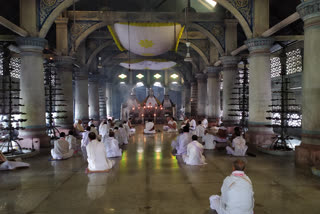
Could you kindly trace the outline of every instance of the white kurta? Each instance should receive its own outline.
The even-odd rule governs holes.
[[[96,134],[97,137],[99,135],[97,129],[95,127],[91,127],[90,132],[92,132]]]
[[[177,140],[176,151],[177,149],[177,155],[179,155],[186,154],[187,152],[187,145],[192,141],[191,137],[189,133],[184,133],[182,134],[181,134]]]
[[[221,196],[216,195],[212,195],[209,199],[210,203],[210,208],[216,210],[218,214],[253,214],[254,202],[254,194],[251,181],[248,176],[247,177],[243,171],[234,171],[230,176],[226,177],[223,183],[221,190]]]
[[[227,153],[228,154],[230,154],[234,156],[245,156],[247,151],[248,147],[245,140],[242,136],[237,136],[239,137],[234,138],[232,142],[232,148],[228,146],[226,147]]]
[[[65,138],[67,142],[68,140],[69,145],[69,149],[78,150],[77,141],[77,140],[74,136],[70,135],[69,135]]]
[[[193,141],[187,145],[187,154],[185,154],[182,156],[184,161],[187,165],[201,165],[206,164],[205,162],[205,158],[202,153],[203,153],[203,145],[202,145],[197,141]]]
[[[189,123],[190,127],[190,133],[193,135],[197,134],[195,132],[196,128],[197,124],[196,126],[196,122],[193,118]]]
[[[129,139],[130,137],[130,133],[131,133],[129,125],[126,123],[124,124],[123,125],[123,126],[127,134],[127,138]]]
[[[210,134],[207,133],[207,134],[202,137],[202,141],[205,143],[204,148],[204,149],[208,149],[210,150],[215,149],[216,143],[214,140],[214,136]]]
[[[165,126],[164,125],[163,130],[169,132],[174,132],[178,131],[176,127],[176,129],[170,128],[169,126]],[[168,125],[173,126],[175,124],[177,128],[177,124],[176,121],[170,120],[168,123]]]
[[[205,119],[203,119],[201,125],[202,123],[202,126],[206,129],[208,126],[208,121],[205,117]]]
[[[124,128],[119,128],[119,133],[118,140],[120,144],[128,144],[128,139],[126,131]]]
[[[86,160],[87,158],[86,146],[87,146],[89,142],[89,138],[88,136],[90,132],[88,131],[86,131],[82,133],[81,148],[82,154],[84,159]]]
[[[154,123],[152,122],[147,122],[145,125],[144,133],[147,134],[153,134],[157,132],[154,130]]]
[[[122,155],[122,151],[119,147],[119,142],[113,137],[107,137],[109,138],[105,138],[103,142],[105,146],[106,150],[106,153],[107,157],[111,158],[114,157],[121,157]]]
[[[102,139],[106,137],[108,137],[109,133],[109,129],[107,124],[104,124],[100,126],[99,130],[100,136],[101,134]]]
[[[196,134],[197,136],[202,138],[203,137],[205,132],[205,129],[202,125],[198,125],[196,128]]]
[[[53,159],[66,159],[72,157],[74,150],[73,149],[69,149],[69,143],[63,138],[57,139],[59,140],[54,141],[54,147],[55,148],[51,149],[51,154]]]
[[[114,166],[115,162],[112,160],[108,160],[106,156],[106,151],[105,147],[103,143],[96,140],[92,140],[86,147],[88,159],[88,169],[91,171],[104,171],[110,169]]]

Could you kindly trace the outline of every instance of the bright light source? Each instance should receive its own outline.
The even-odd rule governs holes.
[[[121,79],[123,79],[127,78],[127,75],[123,74],[119,74],[121,75],[117,76]]]
[[[173,79],[177,79],[179,76],[176,74],[172,74],[170,77]]]
[[[215,2],[217,1],[211,0],[198,0],[198,2],[199,2],[208,9],[211,10],[215,7],[217,3]]]
[[[172,82],[172,84],[178,84],[178,82]]]
[[[144,75],[140,73],[137,75],[135,76],[139,79],[141,79],[145,76]]]
[[[125,84],[125,82],[120,82],[120,84]]]
[[[161,87],[162,87],[162,84],[160,82],[156,82],[155,81],[154,86]]]
[[[153,76],[157,79],[161,78],[161,75],[158,73]]]
[[[143,82],[139,82],[135,85],[138,87],[140,87],[144,86]]]
[[[217,3],[213,0],[204,0],[213,7],[215,7]]]

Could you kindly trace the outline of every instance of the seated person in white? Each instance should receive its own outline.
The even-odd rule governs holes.
[[[128,125],[130,129],[131,134],[133,134],[137,131],[136,130],[132,125],[132,118],[129,118],[128,123]]]
[[[226,147],[227,153],[228,154],[235,156],[245,156],[247,151],[248,147],[244,138],[242,137],[240,128],[235,126],[234,133],[236,137],[236,138],[233,139],[232,143],[232,147],[228,146]]]
[[[73,149],[75,153],[76,152],[80,149],[79,148],[77,143],[77,139],[73,136],[73,132],[71,129],[68,133],[68,136],[65,137],[66,141],[68,141],[69,145],[69,149]]]
[[[99,139],[98,135],[99,137],[99,135],[97,130],[94,124],[91,124],[90,127],[90,132],[94,132],[96,134],[98,141]]]
[[[188,117],[185,117],[184,120],[181,125],[181,129],[183,129],[183,127],[187,125],[188,123],[189,125],[189,121]]]
[[[60,139],[54,141],[54,147],[55,148],[51,149],[51,154],[53,159],[57,159],[58,160],[63,159],[67,159],[73,156],[74,151],[73,149],[69,149],[69,145],[68,140],[67,142],[65,138],[65,134],[66,133],[62,132],[60,134]]]
[[[108,158],[117,157],[121,157],[122,155],[122,151],[119,147],[119,142],[114,137],[114,132],[112,131],[109,132],[109,137],[104,139],[103,143],[104,143],[106,150],[106,154]]]
[[[181,134],[177,140],[176,144],[176,148],[177,154],[175,155],[182,155],[187,153],[187,145],[192,141],[189,131],[189,127],[187,126],[186,125],[183,129],[183,134]]]
[[[212,150],[215,149],[216,143],[214,140],[214,136],[208,133],[207,129],[205,132],[205,134],[202,138],[202,140],[204,143],[204,149]]]
[[[128,144],[128,139],[126,131],[121,123],[119,126],[119,138],[118,140],[120,144]]]
[[[107,159],[106,150],[104,144],[96,139],[96,137],[95,133],[91,132],[90,132],[88,136],[90,141],[86,148],[87,152],[88,160],[87,158],[88,164],[88,172],[107,172],[113,167],[115,163],[113,160],[109,160]]]
[[[192,119],[189,123],[189,127],[191,135],[195,135],[196,133],[195,129],[196,131],[196,122],[194,118],[192,118]]]
[[[129,139],[130,138],[130,134],[131,134],[129,126],[127,122],[128,121],[123,121],[123,126],[127,134],[127,138]]]
[[[88,123],[88,126],[92,126],[90,125],[94,124],[94,120],[91,118]]]
[[[117,127],[116,126],[113,130],[115,138],[116,139],[118,140],[120,146],[121,146],[123,145],[124,144],[119,141],[120,139],[119,128]]]
[[[219,214],[253,214],[254,202],[254,194],[251,181],[248,176],[244,174],[245,165],[244,161],[240,160],[236,160],[233,164],[233,171],[230,176],[226,177],[221,188],[221,196],[217,195],[213,195],[209,197],[210,204],[210,208],[214,210]]]
[[[193,135],[192,138],[192,142],[187,145],[187,154],[183,154],[183,161],[188,165],[202,165],[206,164],[205,162],[205,158],[203,155],[204,148],[203,145],[198,142],[198,137],[195,135]]]
[[[204,118],[201,123],[205,129],[208,128],[208,120],[205,118]]]
[[[152,120],[150,118],[147,123],[145,125],[144,134],[154,134],[156,133],[154,124]]]
[[[104,138],[108,137],[109,133],[109,127],[107,122],[105,121],[103,121],[103,124],[100,124],[99,131],[99,133],[103,142]]]
[[[74,125],[75,133],[76,136],[81,136],[81,133],[85,131],[82,123],[82,120],[79,119]]]
[[[201,121],[198,121],[198,124],[196,128],[196,134],[195,134],[198,138],[202,138],[203,137],[205,132],[205,128],[203,126]]]
[[[173,119],[172,117],[167,117],[167,125],[163,127],[163,131],[171,132],[175,132],[178,131],[177,128],[177,124]]]
[[[176,155],[177,151],[176,152],[176,147],[177,147],[180,136],[183,134],[183,129],[179,129],[179,134],[176,138],[176,139],[172,141],[171,146],[173,149],[172,154],[175,155]]]
[[[82,153],[84,160],[87,160],[86,146],[87,146],[89,142],[89,138],[88,136],[90,132],[91,128],[88,126],[86,129],[86,131],[82,133],[81,148]]]
[[[0,152],[0,171],[5,170],[13,170],[17,168],[23,168],[30,167],[30,164],[22,162],[16,161],[8,161],[1,151]]]

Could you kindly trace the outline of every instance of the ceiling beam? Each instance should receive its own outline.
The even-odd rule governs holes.
[[[1,25],[16,33],[21,36],[24,37],[28,36],[28,32],[25,30],[21,28],[15,24],[8,20],[2,16],[0,16],[0,25]]]

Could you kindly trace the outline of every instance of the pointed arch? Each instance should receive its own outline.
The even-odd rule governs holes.
[[[104,43],[93,51],[89,57],[86,64],[88,67],[92,62],[94,58],[95,58],[98,53],[108,46],[109,46],[113,44],[113,42],[114,41],[110,40]]]

